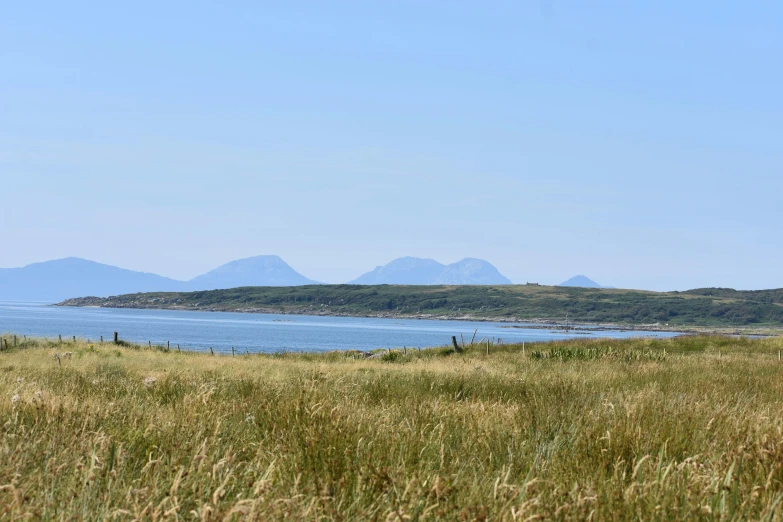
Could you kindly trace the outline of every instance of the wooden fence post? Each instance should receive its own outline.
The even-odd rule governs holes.
[[[58,335],[59,343],[62,344],[62,335],[60,334]]]
[[[212,348],[210,345],[210,351],[211,355],[213,355],[214,357],[214,353]]]
[[[118,332],[114,332],[114,343],[117,344],[118,344]]]
[[[232,357],[235,357],[235,350],[233,346],[232,347]]]
[[[456,352],[460,352],[461,350],[457,342],[456,337],[457,336],[452,336],[452,341],[455,353]]]

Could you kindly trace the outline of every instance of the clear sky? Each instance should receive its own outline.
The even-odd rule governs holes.
[[[69,255],[177,278],[189,278],[235,258],[276,253],[309,278],[341,283],[404,254],[449,262],[466,257],[486,258],[515,282],[557,283],[581,273],[607,285],[661,290],[711,286],[783,288],[783,3],[776,1],[613,2],[515,1],[359,1],[313,2],[5,2],[0,21],[0,264],[6,268]]]

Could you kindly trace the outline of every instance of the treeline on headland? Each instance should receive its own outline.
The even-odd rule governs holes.
[[[667,324],[673,326],[739,326],[744,325],[783,326],[783,290],[741,291],[717,288],[699,289],[682,292],[653,292],[633,290],[600,289],[528,285],[478,286],[331,285],[309,285],[292,287],[246,287],[214,291],[139,293],[104,298],[88,297],[70,299],[58,304],[65,306],[92,306],[118,308],[169,309],[358,316],[376,315],[402,317],[506,320],[528,320],[565,322],[632,324]]]

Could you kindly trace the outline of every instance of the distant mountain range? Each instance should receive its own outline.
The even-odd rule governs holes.
[[[513,284],[510,280],[501,274],[492,264],[480,259],[467,258],[449,265],[444,265],[434,260],[410,257],[403,257],[392,261],[386,265],[380,266],[350,282],[352,284],[374,285],[381,284],[420,285],[496,285]]]
[[[21,268],[0,269],[0,300],[59,302],[69,298],[90,296],[103,297],[144,292],[181,292],[224,289],[251,286],[295,286],[321,284],[297,272],[278,256],[262,255],[233,261],[188,281],[181,281],[149,273],[133,271],[74,257],[31,264]],[[513,283],[487,261],[470,257],[446,266],[432,259],[403,257],[378,267],[349,283],[363,285],[508,285]],[[605,288],[581,274],[558,285],[592,288]]]
[[[180,281],[149,273],[137,272],[78,258],[68,258],[32,264],[21,268],[0,269],[0,300],[36,301],[55,302],[78,296],[89,296],[104,297],[132,293],[162,291],[176,291],[180,292],[231,288],[245,286],[294,286],[318,283],[302,276],[277,256],[258,256],[231,262],[189,281]]]

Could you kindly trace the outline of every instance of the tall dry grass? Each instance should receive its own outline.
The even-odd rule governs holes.
[[[215,356],[103,345],[28,340],[0,355],[0,519],[289,520],[642,520],[685,519],[720,520],[783,519],[783,362],[778,362],[779,339],[752,340],[711,337],[686,337],[672,340],[578,341],[534,345],[493,347],[488,356],[484,346],[449,355],[446,349],[387,354],[385,360],[353,358],[342,354]],[[70,359],[52,359],[52,353],[74,352]]]

